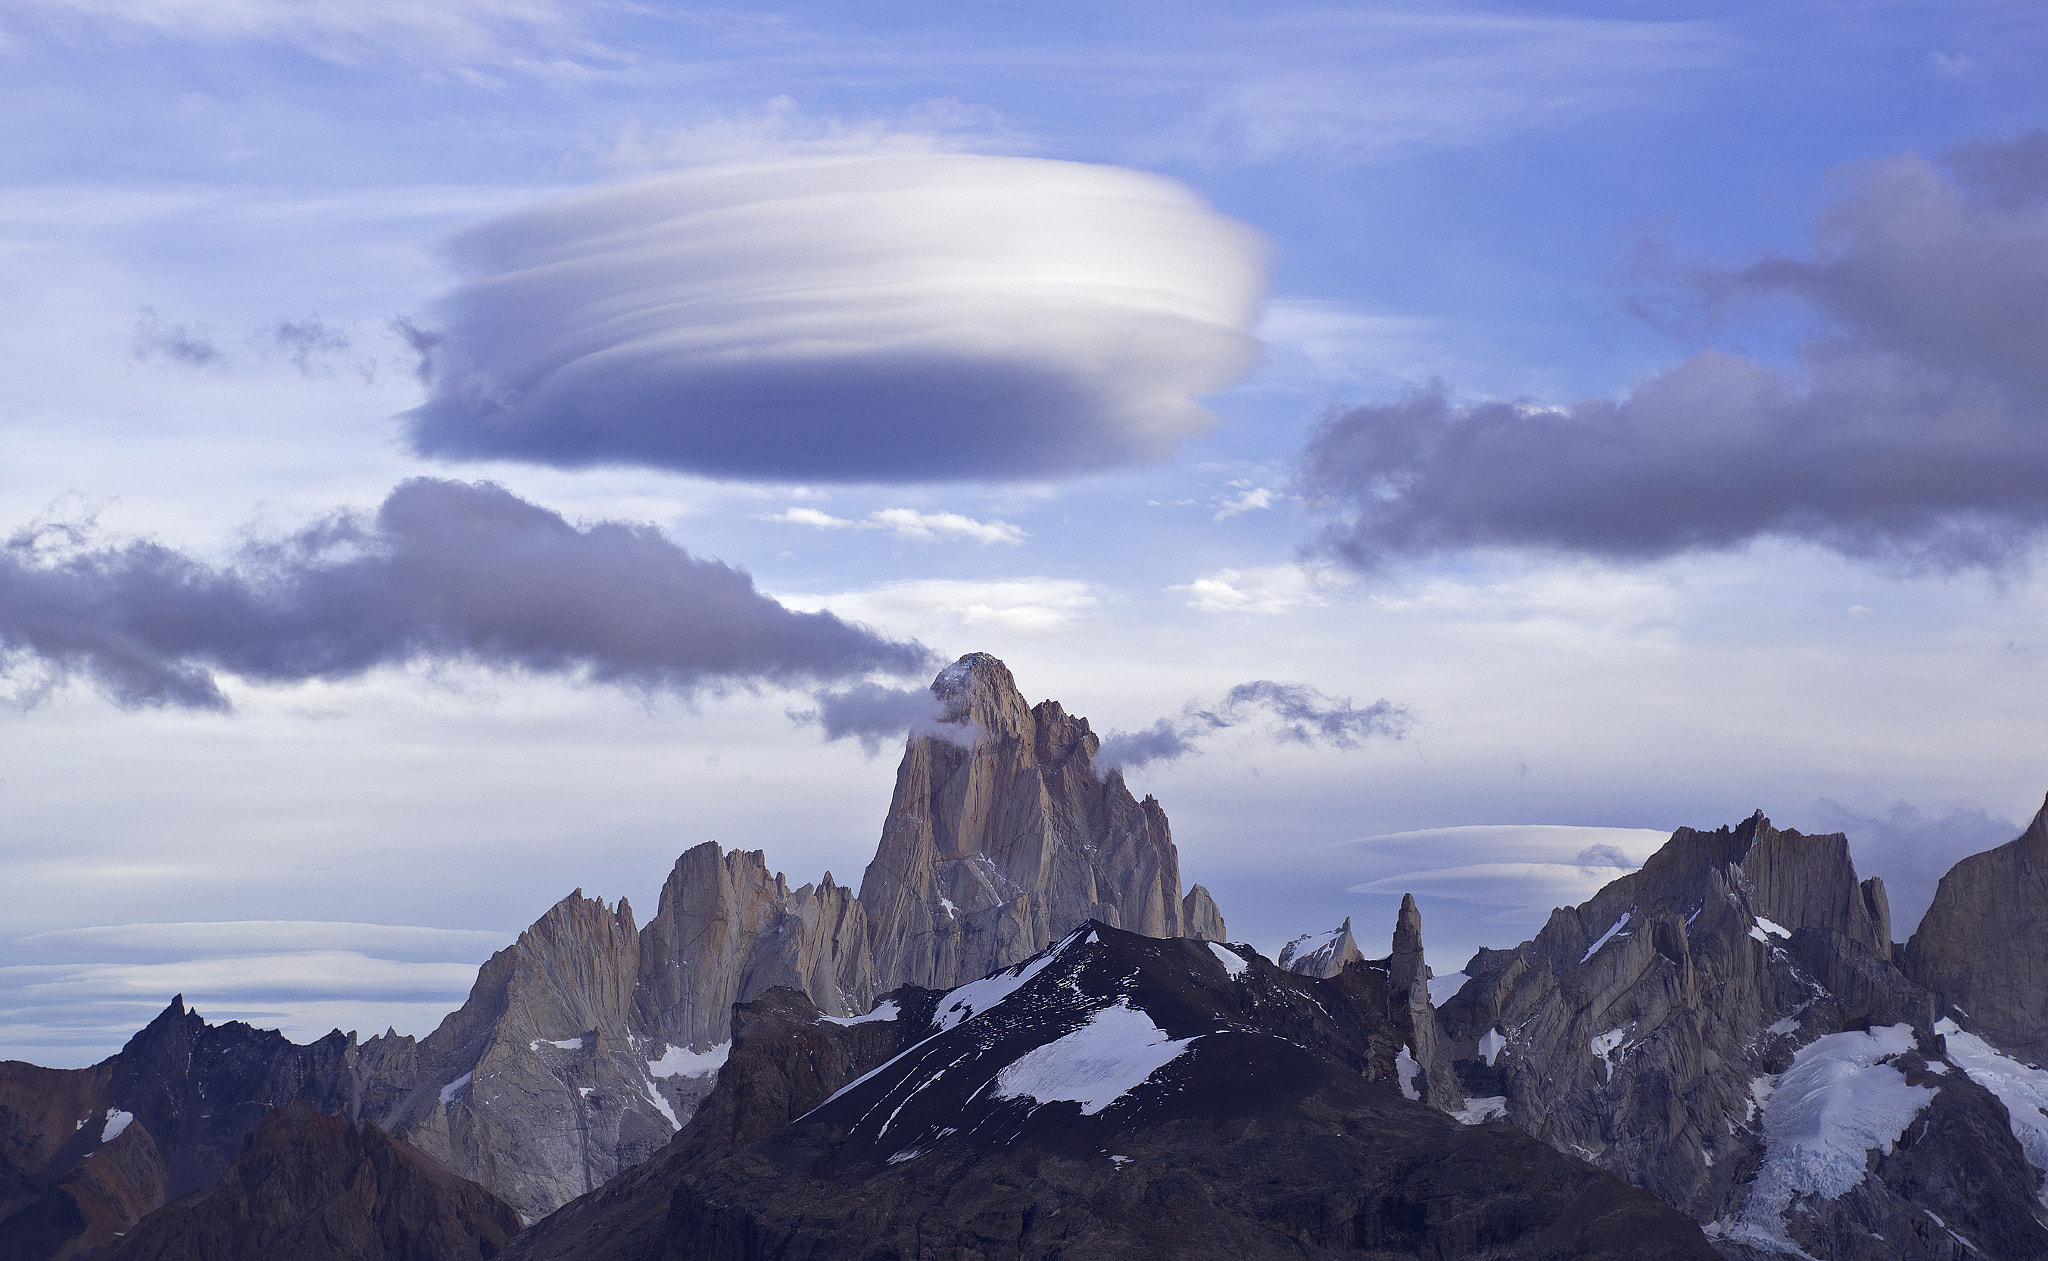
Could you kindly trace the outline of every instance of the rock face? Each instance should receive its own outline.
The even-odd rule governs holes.
[[[1906,974],[1934,993],[1947,1012],[1963,1026],[2007,1052],[2037,1065],[2048,1064],[2048,804],[2044,804],[2022,836],[2007,844],[1959,861],[1940,881],[1933,903],[1903,953]]]
[[[248,1138],[236,1160],[216,1186],[157,1211],[111,1247],[94,1254],[96,1261],[459,1261],[494,1258],[521,1226],[514,1209],[475,1184],[454,1176],[372,1125],[359,1127],[298,1102],[270,1113]]]
[[[945,724],[973,733],[966,747],[941,736],[913,736],[904,758],[879,848],[863,879],[860,900],[867,913],[875,974],[883,983],[948,988],[1008,966],[1040,950],[1056,935],[1092,918],[1150,936],[1183,936],[1184,913],[1177,858],[1165,815],[1154,798],[1135,801],[1117,770],[1101,776],[1091,763],[1100,743],[1083,719],[1067,715],[1056,701],[1028,708],[1004,664],[979,652],[950,665],[933,683]]]
[[[355,1090],[354,1046],[339,1033],[309,1045],[292,1044],[280,1034],[236,1022],[210,1026],[179,997],[114,1056],[90,1068],[58,1071],[15,1062],[0,1063],[0,1261],[41,1261],[74,1257],[105,1243],[169,1200],[215,1183],[225,1171],[246,1137],[269,1109],[301,1098],[326,1111],[346,1112]]]
[[[1470,979],[1438,1011],[1467,1096],[1560,1150],[1578,1154],[1691,1214],[1735,1258],[1799,1251],[1814,1258],[2039,1257],[2048,1253],[2037,1175],[2029,1177],[2015,1118],[1945,1052],[1931,996],[1893,964],[1883,886],[1856,878],[1844,838],[1776,830],[1761,814],[1711,834],[1682,829],[1638,871],[1609,884],[1584,906],[1557,910],[1535,939],[1509,951],[1481,951],[1464,969]]]
[[[734,1008],[780,986],[800,992],[830,1018],[868,1013],[880,994],[907,984],[944,990],[1016,963],[1091,918],[1153,936],[1224,935],[1223,917],[1205,888],[1181,891],[1177,854],[1158,802],[1133,799],[1119,773],[1094,770],[1097,736],[1053,700],[1029,708],[1003,663],[976,653],[946,668],[931,685],[943,708],[942,735],[912,735],[898,771],[894,798],[859,897],[831,877],[793,889],[759,851],[727,853],[708,842],[681,855],[663,888],[655,917],[636,931],[631,909],[572,894],[484,966],[467,1003],[428,1038],[374,1037],[359,1048],[361,1100],[350,1114],[374,1121],[537,1219],[648,1157],[688,1121],[724,1056]]]
[[[732,1058],[696,1123],[658,1158],[523,1235],[506,1254],[517,1261],[984,1256],[1079,1259],[1292,1257],[1712,1258],[1696,1226],[1651,1197],[1501,1125],[1470,1127],[1402,1097],[1394,1064],[1404,1001],[1387,973],[1362,962],[1327,980],[1282,971],[1242,948],[1140,937],[1096,922],[1035,958],[911,1008],[905,990],[892,1020],[832,1026],[798,995],[781,993],[743,1010]]]
[[[1316,977],[1336,976],[1348,965],[1363,958],[1351,933],[1349,917],[1338,928],[1321,934],[1305,934],[1285,944],[1278,957],[1279,966],[1287,970]],[[1404,909],[1412,908],[1412,901],[1404,904]]]

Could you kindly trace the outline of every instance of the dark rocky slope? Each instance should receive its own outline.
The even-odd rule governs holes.
[[[96,1261],[483,1261],[499,1254],[521,1225],[515,1210],[480,1186],[458,1177],[371,1125],[357,1126],[298,1103],[271,1111],[247,1138],[240,1153],[218,1184],[156,1211],[113,1245],[92,1255]]]
[[[821,1021],[803,998],[786,992],[741,1009],[733,1056],[695,1123],[655,1161],[558,1213],[516,1240],[507,1259],[897,1257],[1712,1257],[1697,1227],[1648,1196],[1499,1124],[1469,1127],[1403,1094],[1408,1002],[1386,968],[1362,962],[1327,980],[1286,973],[1242,948],[1140,937],[1096,923],[1025,964],[930,1000],[904,993],[894,1018],[847,1026]],[[899,1046],[871,1072],[852,1074]]]

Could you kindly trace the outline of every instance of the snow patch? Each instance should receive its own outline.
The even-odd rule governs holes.
[[[1507,1037],[1496,1027],[1483,1034],[1478,1041],[1478,1054],[1488,1067],[1492,1067],[1501,1053],[1507,1045]]]
[[[1802,1022],[1798,1016],[1794,1015],[1779,1019],[1767,1027],[1767,1032],[1776,1035],[1786,1035],[1795,1032],[1800,1026]]]
[[[1507,1110],[1506,1096],[1468,1098],[1465,1108],[1450,1112],[1452,1116],[1462,1124],[1475,1125],[1493,1119],[1504,1118]]]
[[[1581,964],[1588,962],[1629,923],[1633,913],[1632,910],[1625,913],[1591,945],[1582,957]]]
[[[1963,1031],[1954,1021],[1945,1018],[1937,1022],[1934,1029],[1944,1037],[1949,1059],[1975,1082],[1996,1095],[2007,1109],[2011,1128],[2029,1163],[2037,1170],[2048,1170],[2048,1071],[2026,1065],[2005,1055],[1977,1036]],[[2044,1178],[2037,1193],[2044,1204],[2048,1204],[2048,1176]]]
[[[950,992],[940,1006],[934,1018],[935,1029],[943,1033],[975,1015],[988,1010],[1019,989],[1062,954],[1068,944],[1079,944],[1087,939],[1087,929],[1081,935],[1071,936],[1058,947],[1004,971],[960,987]]]
[[[1042,1104],[1057,1101],[1079,1101],[1083,1116],[1100,1112],[1185,1052],[1195,1039],[1169,1039],[1143,1011],[1134,1010],[1120,1001],[1093,1014],[1085,1025],[1016,1059],[997,1074],[992,1098],[1030,1098]]]
[[[1133,1158],[1121,1155],[1111,1155],[1109,1158],[1115,1166],[1120,1167],[1125,1164],[1130,1163]]]
[[[1458,972],[1444,976],[1430,978],[1427,982],[1428,998],[1432,1007],[1439,1006],[1457,993],[1469,978],[1464,972]]]
[[[1782,938],[1789,939],[1792,934],[1790,930],[1761,915],[1755,915],[1756,926],[1768,934]]]
[[[1726,1238],[1777,1251],[1793,1248],[1783,1217],[1799,1194],[1834,1199],[1863,1182],[1870,1150],[1887,1154],[1938,1089],[1907,1084],[1903,1071],[1883,1060],[1916,1049],[1916,1040],[1908,1024],[1826,1035],[1797,1051],[1792,1065],[1761,1098],[1765,1154],[1740,1219],[1726,1226]]]
[[[643,1093],[668,1122],[673,1130],[680,1130],[681,1123],[671,1105],[661,1093],[657,1084],[650,1078]]]
[[[659,1059],[648,1061],[648,1074],[653,1080],[680,1077],[700,1077],[712,1075],[725,1063],[730,1053],[731,1043],[727,1041],[716,1045],[706,1052],[694,1052],[684,1047],[669,1046]]]
[[[133,1113],[114,1108],[109,1108],[106,1113],[106,1121],[100,1140],[103,1143],[111,1142],[127,1129],[134,1119]]]
[[[951,900],[942,896],[939,900],[941,905],[946,912],[949,920],[957,918],[957,907]]]
[[[1410,1053],[1407,1047],[1403,1046],[1397,1054],[1395,1064],[1401,1091],[1404,1097],[1413,1101],[1420,1101],[1420,1094],[1414,1083],[1420,1071],[1419,1065]]]
[[[440,1089],[439,1094],[439,1100],[444,1105],[450,1104],[470,1083],[473,1077],[473,1070],[463,1074]]]
[[[1595,1036],[1589,1041],[1589,1048],[1596,1059],[1600,1061],[1603,1071],[1603,1080],[1610,1080],[1617,1052],[1633,1025],[1616,1028]]]
[[[1208,948],[1232,979],[1237,978],[1247,970],[1248,964],[1242,957],[1216,942],[1206,942]]]
[[[873,1010],[863,1015],[848,1017],[820,1016],[822,1022],[843,1026],[851,1026],[874,1021],[893,1021],[900,1017],[900,1008],[894,1000],[882,1002]],[[721,1046],[730,1047],[728,1043]]]
[[[581,1037],[573,1039],[561,1040],[552,1040],[538,1039],[530,1042],[530,1050],[538,1052],[542,1046],[547,1045],[564,1050],[580,1050],[583,1046],[585,1040]]]

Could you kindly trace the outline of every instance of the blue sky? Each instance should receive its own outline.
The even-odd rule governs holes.
[[[865,656],[833,673],[760,655],[723,673],[680,658],[634,673],[577,639],[559,669],[485,650],[391,650],[356,672],[262,669],[218,646],[165,658],[207,673],[232,712],[110,692],[107,677],[0,619],[17,704],[0,724],[0,870],[15,894],[0,934],[0,1054],[62,1064],[96,1059],[180,988],[204,1010],[314,1035],[332,1026],[426,1031],[466,990],[467,969],[570,888],[651,900],[674,855],[703,839],[764,850],[796,880],[857,877],[877,834],[894,762],[789,718],[902,642],[1004,656],[1028,693],[1129,732],[1261,678],[1408,709],[1406,734],[1303,745],[1257,719],[1129,775],[1169,809],[1188,878],[1215,889],[1235,935],[1267,948],[1348,915],[1379,950],[1403,886],[1421,893],[1433,964],[1515,940],[1616,872],[1576,858],[1601,843],[1639,859],[1658,833],[1766,812],[1783,825],[1843,830],[1907,912],[1951,858],[2014,835],[2042,792],[2043,611],[2035,466],[2045,398],[2025,361],[2043,345],[2043,175],[2024,137],[2048,124],[2038,6],[814,6],[756,10],[617,4],[36,0],[0,18],[0,99],[13,126],[0,160],[0,503],[8,528],[91,521],[86,551],[141,539],[218,573],[343,508],[372,513],[408,477],[490,482],[568,523],[650,522],[662,541],[749,573],[762,599],[866,626]],[[747,260],[750,302],[829,266],[845,172],[916,166],[931,178],[878,204],[885,230],[979,187],[958,238],[899,230],[887,248],[976,260],[976,214],[1046,198],[1045,239],[998,258],[1010,280],[918,291],[888,334],[942,354],[816,370],[862,434],[890,416],[902,431],[850,481],[774,427],[758,376],[721,377],[717,428],[753,462],[736,474],[666,457],[561,467],[561,412],[531,418],[544,442],[423,451],[405,417],[457,379],[425,381],[400,320],[510,373],[528,332],[591,333],[545,285],[495,307],[475,286],[510,272],[513,246],[450,251],[455,237],[525,214],[547,249],[591,241],[599,208],[734,168],[797,169],[820,207],[750,254],[745,198],[706,257]],[[666,349],[642,361],[652,401],[599,407],[605,451],[665,440],[677,395],[710,396],[700,357]],[[962,310],[1013,333],[1031,369],[995,390],[952,341]],[[677,261],[603,272],[634,292],[696,294],[704,275]],[[1685,365],[1735,365],[1755,413],[1682,373],[1662,396],[1644,388]],[[1111,288],[1127,282],[1203,315],[1172,333]],[[1378,560],[1317,550],[1334,524]],[[1686,534],[1751,491],[1768,505]],[[942,469],[926,454],[999,422]],[[1398,410],[1438,380],[1440,412]],[[956,411],[934,381],[984,390]]]

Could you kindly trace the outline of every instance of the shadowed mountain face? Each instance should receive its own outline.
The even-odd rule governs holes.
[[[2004,1071],[1951,1053],[1931,995],[1894,964],[1882,884],[1856,880],[1844,838],[1776,830],[1761,816],[1709,834],[1682,828],[1642,869],[1610,884],[1584,906],[1557,910],[1537,938],[1508,951],[1481,951],[1465,968],[1470,979],[1438,1011],[1466,1093],[1560,1150],[1576,1153],[1693,1215],[1729,1257],[1803,1254],[1817,1258],[2048,1257],[2039,1174],[2028,1165],[2039,1109],[1999,1097]],[[2048,1162],[2048,1135],[2032,1159]]]
[[[1706,1258],[1714,1255],[1695,1226],[1654,1199],[1502,1125],[1463,1127],[1440,1110],[1403,1098],[1406,1002],[1384,964],[1358,963],[1327,980],[1286,973],[1242,948],[1142,937],[1094,923],[1026,963],[940,996],[907,990],[862,1025],[822,1021],[800,996],[779,993],[741,1010],[733,1056],[696,1123],[660,1157],[522,1235],[507,1254],[517,1260],[1000,1255],[1036,1258],[1345,1256]]]
[[[1904,952],[1903,966],[1910,976],[1936,994],[1948,1015],[2004,1050],[2034,1064],[2048,1064],[2048,802],[2021,836],[2010,843],[1960,861],[1941,879],[1933,903]]]
[[[425,1156],[368,1125],[360,1127],[298,1103],[271,1111],[250,1135],[220,1183],[154,1213],[125,1238],[92,1256],[98,1261],[450,1261],[494,1258],[522,1225],[514,1209],[479,1186],[448,1173]]]

